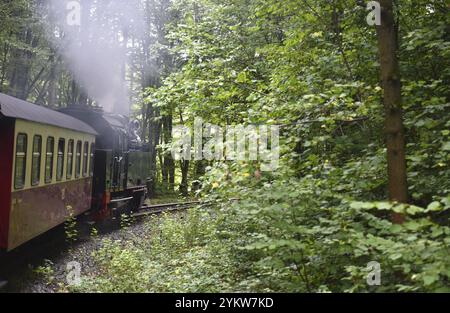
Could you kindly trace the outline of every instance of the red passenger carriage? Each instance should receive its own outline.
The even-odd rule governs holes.
[[[5,95],[0,93],[0,249],[11,250],[37,236],[64,222],[70,214],[78,215],[90,209],[91,205],[95,143],[96,131],[85,123],[70,116]]]
[[[93,216],[99,218],[110,217],[114,212],[117,216],[140,208],[143,204],[147,190],[144,184],[148,178],[144,175],[150,171],[149,154],[130,131],[128,117],[105,113],[101,110],[78,106],[72,106],[59,112],[5,95],[0,93],[0,250],[11,250],[66,221],[68,216],[81,214],[92,208]]]

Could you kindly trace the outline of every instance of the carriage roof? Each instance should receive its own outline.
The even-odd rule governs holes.
[[[0,115],[11,118],[17,119],[21,119],[38,123],[51,125],[63,128],[77,131],[94,135],[98,133],[89,125],[75,118],[60,112],[41,106],[37,105],[0,93]]]

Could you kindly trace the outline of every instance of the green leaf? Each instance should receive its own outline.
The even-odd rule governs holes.
[[[444,209],[449,209],[450,207],[450,196],[445,197],[447,198],[442,199],[442,203],[444,204]]]
[[[236,80],[236,82],[240,83],[244,83],[248,81],[247,73],[245,72],[240,72],[237,77]]]
[[[424,285],[427,286],[431,285],[432,284],[438,280],[438,275],[427,275],[423,276]]]
[[[375,204],[371,202],[352,202],[350,205],[351,208],[356,209],[370,209],[375,207]]]
[[[392,260],[394,260],[394,261],[399,259],[402,258],[402,254],[400,253],[396,253],[390,256],[391,261]]]
[[[378,202],[376,205],[377,209],[382,210],[390,210],[392,208],[393,204],[389,202]]]
[[[393,211],[397,213],[404,213],[405,211],[406,205],[404,204],[401,204],[394,206]]]
[[[450,151],[450,142],[446,142],[446,144],[445,142],[442,148],[444,151]]]
[[[435,201],[428,205],[426,212],[427,210],[427,212],[431,211],[433,212],[436,211],[440,211],[441,209],[441,203],[436,201]]]
[[[413,215],[417,214],[418,213],[422,213],[426,211],[422,208],[417,206],[411,205],[412,206],[408,206],[406,210],[407,213]]]

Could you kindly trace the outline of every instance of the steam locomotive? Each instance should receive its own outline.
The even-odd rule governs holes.
[[[100,109],[95,109],[82,106],[73,106],[57,111],[40,106],[0,93],[0,250],[10,251],[36,237],[65,222],[70,215],[76,216],[88,211],[97,220],[139,209],[145,200],[147,192],[146,184],[150,157],[148,150],[141,143],[137,133],[137,125],[124,116],[105,113]]]

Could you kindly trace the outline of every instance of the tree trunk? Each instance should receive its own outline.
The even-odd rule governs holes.
[[[190,163],[190,161],[186,160],[182,160],[180,163],[181,166],[182,178],[180,185],[180,192],[183,196],[187,196],[188,194],[188,175]]]
[[[401,105],[401,84],[398,57],[397,27],[395,25],[392,0],[380,0],[381,8],[381,25],[377,26],[381,71],[381,78],[384,91],[385,129],[387,152],[388,174],[388,187],[390,200],[404,203],[408,202],[405,150],[405,142],[403,120],[403,115]],[[402,223],[404,219],[401,215],[395,214],[393,217],[393,222],[398,223]]]
[[[159,121],[155,121],[154,118],[158,116],[159,112],[157,109],[153,108],[152,104],[148,104],[147,108],[148,126],[149,149],[149,153],[151,157],[150,170],[150,177],[147,183],[148,192],[150,197],[154,196],[156,192],[157,170],[157,151],[156,147],[158,146],[160,138],[160,134],[161,124]]]
[[[8,65],[7,64],[10,47],[9,44],[5,43],[3,48],[2,63],[1,67],[0,84],[0,92],[4,92],[4,86],[6,78],[7,70]]]
[[[192,185],[192,191],[196,192],[202,188],[202,185],[199,179],[206,173],[206,168],[207,164],[206,164],[205,160],[200,160],[195,162],[194,173],[194,177]]]
[[[20,40],[26,44],[28,49],[26,50],[19,48],[15,48],[12,54],[13,56],[12,73],[11,77],[10,82],[11,91],[12,95],[20,99],[27,100],[28,96],[28,83],[32,62],[33,53],[30,50],[30,48],[36,48],[38,41],[33,35],[32,31],[30,27],[26,27],[21,34]]]
[[[164,166],[166,170],[168,181],[168,190],[173,192],[175,183],[175,163],[172,156],[171,152],[166,151],[164,154]],[[170,113],[163,118],[164,124],[164,144],[170,144],[172,140],[172,127],[173,122],[172,113]]]

